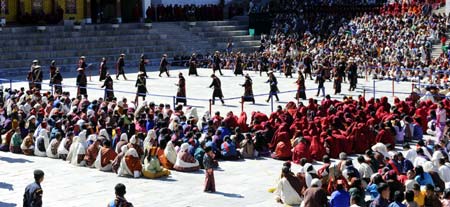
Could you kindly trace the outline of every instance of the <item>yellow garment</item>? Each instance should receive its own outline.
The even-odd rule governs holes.
[[[424,206],[426,193],[424,192],[426,191],[421,191],[416,195],[414,196],[414,200],[418,205],[419,206]]]
[[[161,171],[156,173],[150,173],[152,172],[142,170],[142,173],[144,177],[152,179],[159,178],[161,177],[170,175],[170,171],[166,169],[165,169]]]

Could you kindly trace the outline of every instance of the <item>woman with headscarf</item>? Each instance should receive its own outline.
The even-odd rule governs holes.
[[[116,145],[116,149],[115,147],[116,153],[120,154],[119,153],[121,152],[121,148],[123,145],[127,145],[128,143],[128,135],[126,133],[122,133],[120,136],[120,140]]]
[[[112,163],[112,171],[117,174],[120,166],[121,164],[121,162],[125,155],[128,150],[128,149],[127,145],[123,145],[121,148],[121,152],[116,156]]]
[[[112,164],[116,157],[117,157],[117,153],[112,149],[111,148],[111,142],[107,139],[103,141],[103,145],[98,153],[97,157],[94,163],[94,166],[95,168],[101,170],[99,171],[110,172],[112,169]]]
[[[144,155],[144,151],[140,145],[139,146],[139,142],[137,138],[136,139],[136,135],[133,135],[131,138],[129,143],[127,144],[129,149],[133,148],[137,151],[138,155],[140,158]]]
[[[164,155],[168,161],[168,165],[172,165],[172,166],[176,163],[177,159],[177,153],[173,144],[172,141],[169,141],[165,147],[164,150]],[[171,167],[172,168],[167,168],[169,169],[173,168]]]
[[[174,167],[175,170],[183,172],[191,172],[196,171],[200,169],[199,162],[188,152],[189,144],[185,143],[183,143],[180,148],[180,151],[178,152],[176,161]]]
[[[36,138],[34,152],[35,156],[46,157],[46,149],[48,148],[49,144],[49,139],[48,134],[46,129],[41,129],[39,133],[39,136]]]
[[[119,169],[118,170],[118,175],[121,176],[131,176],[135,178],[141,177],[142,165],[137,152],[134,148],[130,148],[125,154],[124,158],[121,160]]]
[[[21,146],[22,153],[25,155],[33,155],[34,153],[34,143],[32,135],[32,131],[29,131],[28,135],[24,138],[22,143]]]
[[[87,148],[88,148],[86,140],[86,130],[84,130],[79,134],[78,138],[75,138],[76,141],[73,142],[71,148],[69,151],[68,159],[71,164],[78,166],[83,166],[85,163],[83,160],[86,153]]]
[[[142,170],[142,172],[143,176],[152,179],[170,175],[170,171],[169,170],[162,167],[161,166],[158,158],[156,153],[157,149],[157,147],[149,147],[151,148],[146,148],[146,156],[144,159],[144,166]]]

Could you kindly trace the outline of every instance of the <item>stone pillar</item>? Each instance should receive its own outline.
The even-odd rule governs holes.
[[[121,12],[121,0],[116,0],[116,17],[118,21],[118,23],[122,23]]]
[[[91,0],[86,0],[84,5],[85,9],[85,13],[84,18],[86,24],[92,24],[91,11]]]

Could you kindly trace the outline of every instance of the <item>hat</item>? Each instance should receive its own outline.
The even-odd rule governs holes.
[[[51,64],[55,64],[56,62],[57,61],[53,60],[52,59]]]
[[[40,65],[36,65],[36,66],[33,67],[35,68],[41,68],[41,66]]]
[[[219,51],[215,51],[215,53],[221,53]]]
[[[139,75],[144,75],[144,72],[143,71],[139,71],[138,74]]]
[[[83,71],[85,69],[83,68],[78,68],[77,71]]]
[[[143,54],[142,53],[140,57],[143,58],[146,56]]]
[[[38,60],[33,60],[32,63],[38,63]]]
[[[167,54],[163,54],[163,57],[167,57]]]
[[[322,186],[322,182],[319,180],[321,179],[315,178],[313,180],[312,178],[311,185],[311,186],[315,186],[320,187]]]
[[[80,59],[85,59],[85,56],[81,56]]]
[[[123,53],[121,53],[120,56],[125,56],[125,54]]]
[[[267,73],[269,74],[273,74],[273,71],[271,70]]]

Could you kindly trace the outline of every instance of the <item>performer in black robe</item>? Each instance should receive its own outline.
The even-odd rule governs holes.
[[[262,76],[262,72],[266,72],[269,77],[268,71],[269,65],[269,61],[267,55],[267,53],[263,53],[263,55],[260,60],[260,76]]]
[[[105,92],[104,97],[105,100],[109,100],[110,101],[114,97],[113,84],[113,79],[111,78],[109,73],[107,73],[106,76],[104,83],[101,87],[101,88],[105,88]]]
[[[221,82],[219,78],[214,74],[212,74],[211,77],[213,80],[210,86],[208,87],[210,88],[214,87],[213,93],[212,96],[212,104],[214,105],[216,97],[220,99],[222,103],[223,104],[224,104],[223,97],[223,95],[221,87]]]
[[[77,92],[77,96],[81,96],[82,95],[86,97],[87,97],[87,88],[86,90],[87,84],[87,78],[84,72],[84,69],[82,68],[78,68],[77,70],[79,73],[77,77],[76,84],[78,88]]]
[[[348,68],[347,69],[348,73],[348,77],[350,84],[349,92],[350,91],[354,91],[356,89],[357,83],[357,66],[353,59],[354,58],[350,58],[348,62],[349,62]]]
[[[305,67],[303,72],[305,76],[306,79],[309,73],[310,79],[311,80],[313,80],[312,75],[312,59],[308,53],[304,59],[303,58],[303,63]]]
[[[43,89],[42,88],[42,84],[43,76],[41,69],[41,66],[37,65],[36,65],[33,70],[32,78],[32,82],[33,82],[35,88],[39,90]]]
[[[221,64],[220,66],[221,62],[220,55],[219,51],[216,51],[213,58],[213,73],[214,75],[217,70],[218,70],[221,76],[223,76],[223,73],[221,71]]]
[[[62,94],[62,84],[61,86],[63,78],[59,70],[59,68],[56,68],[55,73],[51,78],[52,81],[54,86],[54,93],[58,94]]]
[[[50,76],[49,75],[50,79],[49,84],[50,88],[54,89],[53,88],[53,78],[51,78],[55,75],[56,71],[56,61],[54,60],[52,60],[49,68]]]
[[[29,85],[29,89],[32,90],[34,88],[33,75],[34,68],[39,64],[39,61],[37,60],[33,60],[31,67],[30,65],[30,70],[28,71],[27,78]]]
[[[198,76],[197,69],[197,62],[196,55],[194,52],[191,57],[189,61],[189,71],[188,75],[191,76],[189,75],[194,75]]]
[[[127,80],[126,76],[125,75],[124,69],[125,65],[124,58],[125,54],[122,53],[118,59],[116,65],[117,69],[116,80],[120,80],[117,78],[121,75],[123,75],[124,79]]]
[[[106,59],[107,58],[103,57],[99,67],[99,74],[100,72],[99,77],[100,75],[99,80],[100,81],[102,81],[106,79],[107,70]]]
[[[145,77],[148,78],[148,75],[147,75],[145,66],[147,63],[145,59],[145,56],[146,55],[142,54],[140,59],[139,66],[139,72],[143,72]]]
[[[278,83],[276,78],[274,74],[273,75],[273,71],[269,71],[268,73],[269,75],[269,79],[265,82],[270,84],[270,90],[268,99],[265,101],[268,102],[274,95],[276,98],[277,103],[279,100],[279,98],[277,94],[279,91],[277,85]]]
[[[236,56],[236,62],[234,72],[235,76],[239,75],[239,74],[243,76],[244,75],[243,72],[243,62],[240,52],[238,52]]]
[[[143,72],[139,72],[138,75],[138,77],[136,81],[135,87],[137,87],[137,92],[135,100],[136,104],[138,104],[138,97],[142,97],[144,101],[147,93],[146,82],[145,74]]]
[[[301,70],[298,70],[298,78],[296,82],[297,86],[297,93],[295,99],[300,99],[300,98],[304,100],[306,99],[306,95],[305,90],[306,90],[305,79],[303,74]]]
[[[292,73],[293,67],[293,63],[294,65],[292,58],[291,60],[290,56],[287,56],[284,62],[284,71],[286,79],[288,77],[293,78]]]
[[[255,100],[253,95],[252,84],[252,80],[248,73],[247,75],[246,73],[245,78],[246,79],[244,84],[241,84],[242,87],[244,87],[244,94],[242,98],[243,102],[253,102],[251,103],[255,104]]]
[[[179,75],[179,79],[178,84],[176,84],[178,87],[176,96],[177,96],[176,100],[176,104],[183,103],[185,105],[187,104],[186,95],[186,82],[184,77],[182,73],[180,71]]]
[[[164,54],[160,62],[160,72],[159,77],[163,77],[160,75],[165,72],[168,78],[169,77],[170,77],[168,70],[168,66],[169,64],[167,60],[167,56],[168,55]]]

